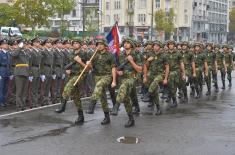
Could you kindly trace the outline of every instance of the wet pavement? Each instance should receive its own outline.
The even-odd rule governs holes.
[[[99,105],[94,115],[89,115],[85,114],[85,122],[83,126],[74,126],[73,123],[77,116],[77,114],[73,104],[69,104],[66,112],[62,114],[55,114],[52,107],[24,113],[0,118],[0,155],[159,155],[229,155],[235,155],[235,86],[231,89],[221,90],[218,94],[214,93],[208,97],[204,95],[200,100],[190,99],[188,104],[179,104],[178,108],[174,109],[169,109],[166,103],[162,103],[163,113],[161,116],[155,116],[145,103],[141,103],[141,115],[135,116],[136,122],[136,126],[128,129],[124,128],[124,124],[127,119],[123,105],[121,106],[121,110],[118,117],[111,117],[111,124],[106,126],[101,126],[100,123],[103,119],[103,114]],[[118,140],[123,142],[119,144]]]

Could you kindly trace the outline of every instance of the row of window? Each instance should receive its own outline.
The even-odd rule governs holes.
[[[138,9],[143,9],[147,8],[147,0],[138,0]],[[120,0],[116,1],[118,0],[114,1],[114,9],[116,10],[120,10],[121,8],[121,2]],[[155,6],[156,8],[160,8],[161,4],[160,0],[155,0]],[[110,3],[108,0],[106,3],[106,10],[110,10]],[[129,3],[132,1],[129,1],[128,5],[131,6],[129,5],[133,6],[134,4],[135,3],[131,4]]]
[[[137,19],[138,17],[138,22],[141,23],[145,23],[146,21],[146,14],[138,14],[138,15]],[[113,18],[115,22],[116,21],[120,21],[121,19],[120,18],[120,14],[114,14]],[[111,22],[111,20],[110,15],[106,15],[106,24],[110,24]],[[133,18],[132,19],[131,17],[130,22],[133,22]]]

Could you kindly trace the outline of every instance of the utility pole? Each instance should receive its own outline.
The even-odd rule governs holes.
[[[151,34],[150,38],[152,41],[153,31],[153,23],[154,11],[153,13],[154,7],[154,1],[152,0],[152,4],[151,17]]]

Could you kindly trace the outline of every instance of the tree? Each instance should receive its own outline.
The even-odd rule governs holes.
[[[91,32],[89,33],[93,33],[95,32],[99,29],[99,25],[97,24],[99,24],[97,20],[94,20],[95,16],[94,18],[94,15],[97,14],[97,10],[94,8],[90,8],[88,9],[89,8],[85,9],[85,25],[86,31]]]
[[[16,16],[15,17],[16,13],[16,9],[15,11],[14,7],[10,6],[9,4],[3,3],[1,4],[0,5],[0,11],[1,9],[0,16],[0,25],[5,26],[15,26],[15,22]]]
[[[235,32],[235,8],[233,8],[230,13],[230,18],[229,16],[230,19],[229,30],[232,34],[233,33]]]
[[[76,5],[76,4],[75,0],[48,0],[51,4],[55,13],[59,14],[61,17],[61,24],[60,29],[62,37],[63,35],[63,34],[66,28],[66,25],[64,20],[64,16],[65,14],[69,14],[71,10],[73,10]]]
[[[170,12],[166,12],[162,10],[160,10],[156,11],[155,15],[154,18],[155,16],[155,21],[156,25],[155,28],[157,32],[162,33],[164,32],[168,34],[168,35],[172,33],[174,29],[174,18],[175,16],[173,8],[172,8],[168,11]]]

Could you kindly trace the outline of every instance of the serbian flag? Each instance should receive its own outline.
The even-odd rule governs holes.
[[[121,42],[121,39],[119,30],[117,22],[116,22],[114,26],[112,28],[108,35],[107,34],[106,39],[107,41],[109,46],[109,50],[114,54],[116,61],[117,62],[118,62],[118,58],[120,53],[120,48],[119,46]]]

